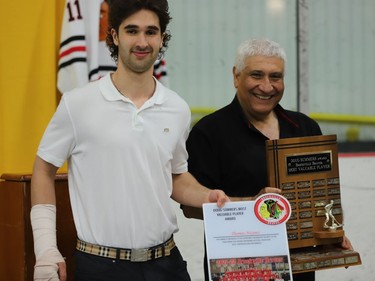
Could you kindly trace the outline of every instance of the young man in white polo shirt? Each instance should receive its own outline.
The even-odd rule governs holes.
[[[118,67],[115,72],[85,86],[63,94],[60,104],[45,132],[37,153],[32,178],[32,205],[31,218],[33,229],[36,260],[34,280],[66,280],[66,265],[56,245],[56,200],[54,190],[54,178],[58,168],[67,160],[69,168],[69,185],[72,209],[78,237],[75,267],[75,280],[130,280],[135,281],[162,280],[167,281],[190,280],[185,263],[173,241],[173,235],[178,229],[175,215],[171,206],[170,197],[183,204],[199,207],[206,202],[217,202],[220,207],[229,199],[222,191],[208,189],[199,184],[187,171],[187,155],[185,144],[190,124],[190,111],[188,105],[174,92],[166,88],[152,76],[154,62],[166,49],[170,36],[165,31],[170,19],[167,0],[113,0],[110,7],[109,32],[107,42],[113,58],[117,61]]]

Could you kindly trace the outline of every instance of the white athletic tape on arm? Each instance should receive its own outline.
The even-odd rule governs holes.
[[[59,280],[57,272],[58,268],[57,263],[65,261],[57,248],[56,235],[56,206],[48,204],[39,204],[32,207],[30,214],[34,240],[34,249],[36,258],[36,262],[34,274],[34,280]]]

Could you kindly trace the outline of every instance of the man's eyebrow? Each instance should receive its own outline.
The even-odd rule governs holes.
[[[127,25],[123,28],[126,29],[133,29],[140,28],[136,25],[128,24],[130,25]]]
[[[138,25],[130,24],[124,27],[126,29],[139,29],[139,26]],[[151,26],[147,26],[147,29],[151,29],[157,31],[161,30],[159,29],[160,28],[154,25],[149,25]]]
[[[276,71],[269,74],[273,75],[281,75],[285,74],[281,71]]]
[[[160,29],[160,28],[154,25],[150,25],[152,26],[148,26],[148,29],[153,29],[151,30],[159,31]]]

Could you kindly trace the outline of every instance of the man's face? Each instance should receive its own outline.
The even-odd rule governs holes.
[[[235,74],[236,68],[233,69],[234,81],[234,85],[237,90],[237,96],[243,109],[250,118],[254,118],[258,120],[262,120],[269,115],[282,98],[284,90],[284,61],[281,59],[276,57],[254,56],[249,56],[245,62],[245,68],[240,73]]]
[[[137,73],[142,73],[152,68],[162,46],[162,38],[158,16],[154,12],[147,10],[140,10],[124,20],[119,27],[119,33],[112,29],[112,35],[114,39],[114,43],[119,47],[118,56],[119,68],[121,64],[127,70]]]

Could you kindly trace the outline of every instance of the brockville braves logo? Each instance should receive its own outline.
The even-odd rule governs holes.
[[[270,194],[265,194],[257,198],[254,207],[254,211],[257,218],[262,222],[266,224],[272,225],[279,224],[286,222],[289,218],[291,214],[291,208],[289,203],[286,198],[278,194],[272,193],[268,193]]]

